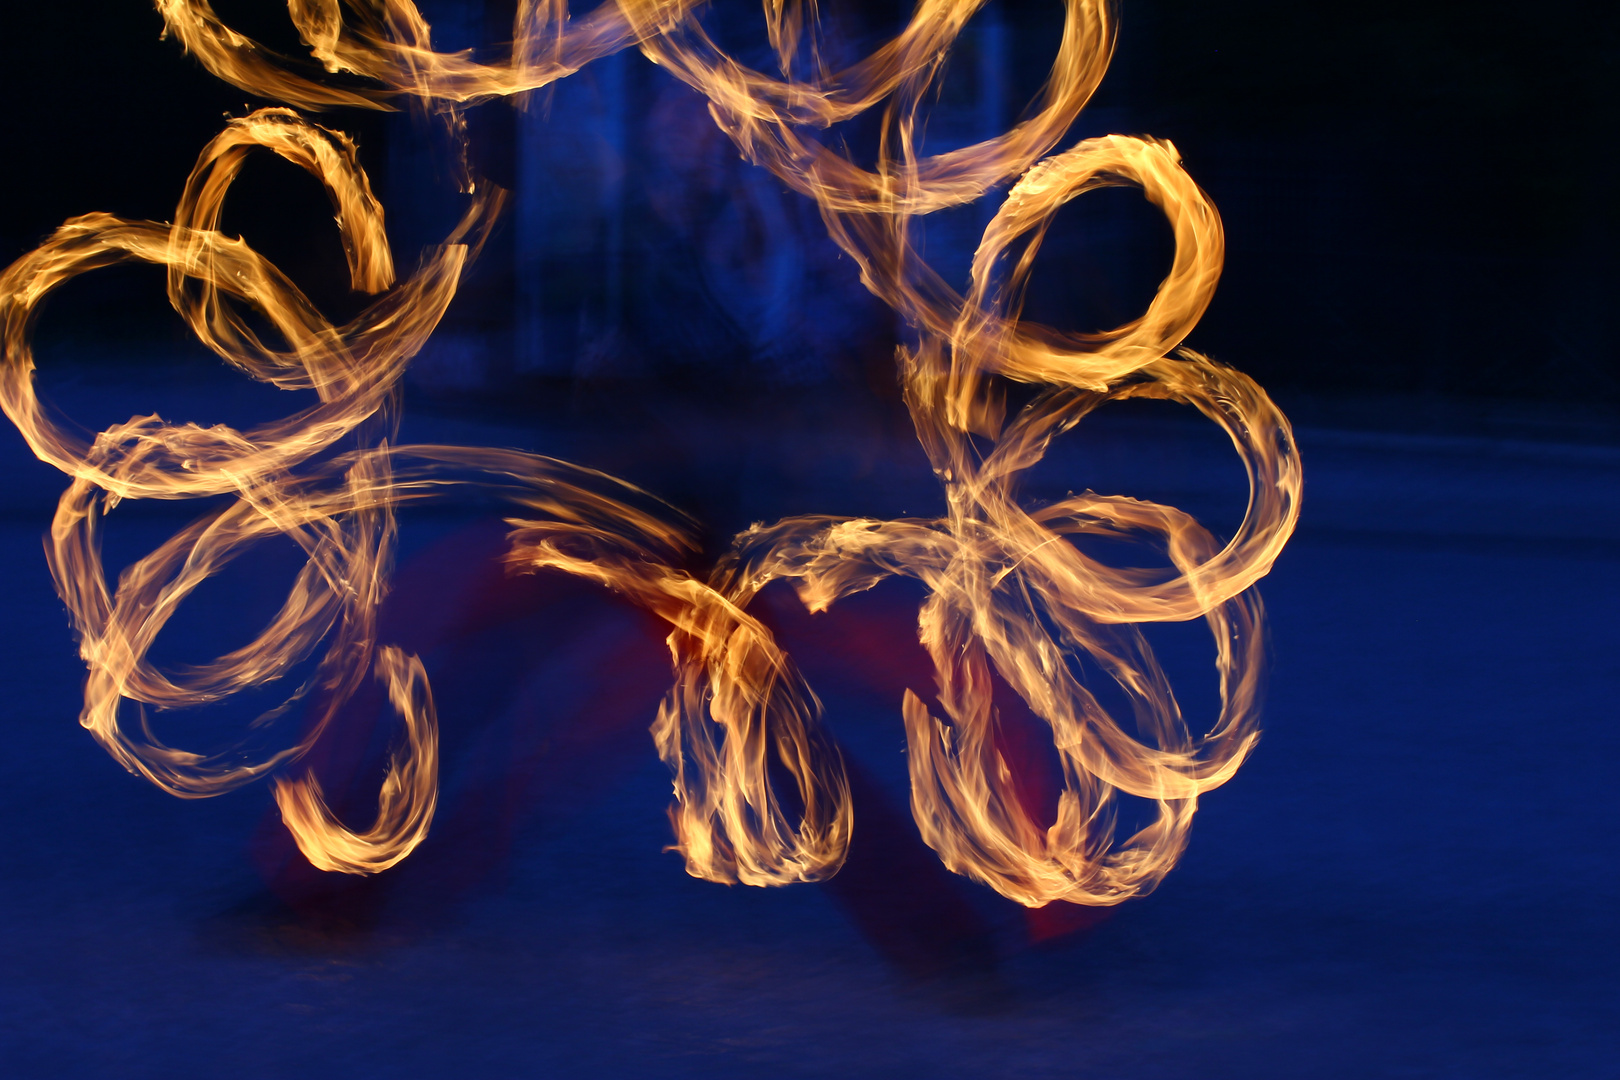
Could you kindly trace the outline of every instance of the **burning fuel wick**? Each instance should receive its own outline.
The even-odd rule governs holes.
[[[705,581],[676,568],[694,545],[674,511],[647,512],[644,494],[591,470],[509,450],[394,445],[393,388],[433,331],[506,199],[462,162],[468,213],[407,279],[396,282],[381,211],[347,137],[278,107],[235,120],[203,151],[170,226],[85,214],[0,274],[5,343],[0,403],[36,454],[72,478],[52,525],[48,559],[90,671],[81,722],[123,766],[182,798],[215,795],[271,774],[283,817],[305,855],[321,869],[371,874],[403,860],[430,829],[437,793],[437,718],[421,660],[376,639],[399,507],[471,482],[501,490],[516,506],[507,561],[516,570],[560,569],[617,590],[668,621],[676,679],[651,730],[674,779],[676,845],[695,877],[760,885],[825,879],[842,865],[853,826],[848,781],[809,687],[748,606],[766,580],[789,579],[811,611],[897,575],[926,585],[918,633],[934,664],[940,720],[913,690],[902,699],[916,824],[946,865],[1022,903],[1112,904],[1154,888],[1183,851],[1199,795],[1230,779],[1257,741],[1263,612],[1251,587],[1267,573],[1296,525],[1302,476],[1288,422],[1251,379],[1180,346],[1208,306],[1224,259],[1220,219],[1168,143],[1113,134],[1052,154],[1106,72],[1116,31],[1105,0],[1069,0],[1056,62],[1029,118],[996,138],[942,155],[918,156],[919,120],[954,41],[984,0],[921,0],[901,34],[858,63],[834,72],[822,60],[819,22],[796,4],[764,5],[781,78],[740,65],[706,34],[692,0],[619,0],[572,19],[563,0],[523,0],[506,64],[433,51],[430,27],[409,0],[334,1],[298,0],[288,11],[316,61],[362,80],[360,89],[313,80],[222,24],[202,0],[156,0],[168,32],[227,83],[299,108],[416,106],[466,151],[462,108],[498,96],[523,97],[631,45],[698,92],[742,154],[818,205],[833,241],[857,263],[863,284],[913,326],[917,341],[898,356],[907,407],[948,499],[945,518],[884,521],[802,516],[747,530]],[[246,375],[279,388],[315,390],[318,405],[247,432],[135,417],[84,443],[45,418],[33,390],[29,322],[43,296],[81,272],[132,259],[166,266],[170,301],[203,342]],[[1245,521],[1226,545],[1174,507],[1087,492],[1033,512],[1018,505],[1015,483],[1060,435],[1107,401],[1149,397],[1192,405],[1227,431],[1250,479]],[[1177,247],[1171,269],[1143,316],[1102,335],[1070,335],[1021,321],[1021,304],[1039,245],[1057,209],[1088,190],[1134,184],[1170,221]],[[268,149],[319,177],[335,206],[354,287],[377,298],[349,324],[333,327],[277,268],[218,228],[223,197],[252,149]],[[255,539],[289,536],[309,557],[281,611],[254,642],[178,678],[147,661],[149,647],[179,603]],[[328,641],[313,674],[273,715],[305,697],[318,700],[304,736],[290,748],[254,754],[245,740],[212,756],[174,749],[120,721],[121,703],[192,708],[280,678]],[[370,676],[382,679],[407,734],[391,758],[374,827],[358,833],[338,822],[300,761],[332,725],[341,707]],[[994,679],[1002,679],[1052,730],[1064,781],[1054,823],[1033,818],[995,741]],[[1201,618],[1214,636],[1222,710],[1208,733],[1194,737],[1138,624]],[[236,496],[131,567],[111,591],[101,562],[98,521],[123,499]],[[973,201],[1016,179],[974,254],[967,293],[954,291],[911,243],[912,218]],[[871,170],[818,140],[815,132],[883,103],[884,140]],[[1103,565],[1068,537],[1146,540],[1167,550],[1176,575]],[[1070,656],[1088,655],[1130,698],[1138,734],[1127,733],[1071,672]],[[1113,815],[1120,791],[1155,803],[1155,821],[1120,840]],[[803,812],[790,821],[766,774],[767,746],[792,775]],[[1005,417],[995,379],[1046,387],[1017,416]],[[270,349],[234,306],[244,302],[269,319],[288,347]],[[364,434],[362,448],[323,459],[340,439]]]

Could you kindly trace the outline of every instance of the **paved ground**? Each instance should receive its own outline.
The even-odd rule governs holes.
[[[0,575],[7,597],[0,811],[0,1074],[19,1077],[380,1077],[767,1076],[1188,1078],[1613,1077],[1620,1068],[1614,762],[1620,759],[1614,613],[1620,605],[1620,451],[1590,445],[1305,431],[1307,524],[1263,589],[1272,619],[1275,658],[1264,744],[1235,781],[1206,799],[1187,859],[1156,894],[1085,930],[1035,945],[1023,912],[935,870],[906,840],[896,702],[811,654],[802,658],[861,774],[865,850],[851,884],[766,891],[701,884],[665,853],[667,781],[644,730],[664,675],[656,627],[592,594],[544,582],[428,656],[447,729],[446,807],[432,840],[400,870],[369,882],[323,883],[288,859],[265,787],[202,803],[173,800],[122,773],[75,724],[81,669],[38,548],[58,482],[5,433],[0,458],[13,481],[0,509]],[[904,437],[753,425],[728,442],[712,428],[669,451],[668,477],[703,464],[712,481],[674,494],[728,524],[788,512],[922,512],[931,496]],[[1239,479],[1203,429],[1147,414],[1110,421],[1061,452],[1034,484],[1162,495],[1216,519]],[[464,597],[488,533],[473,515],[410,521],[401,581],[425,595]],[[290,564],[275,551],[175,624],[172,657],[230,644],[241,613],[285,585]],[[418,423],[418,436],[526,444],[612,467],[640,448],[443,419]],[[146,551],[184,519],[173,509],[132,509],[111,529],[113,550]],[[904,664],[906,594],[879,590],[856,615],[897,629],[896,664]],[[1202,643],[1168,633],[1167,660],[1196,704]]]

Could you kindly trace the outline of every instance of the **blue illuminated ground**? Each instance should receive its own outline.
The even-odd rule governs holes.
[[[19,1077],[869,1077],[1298,1078],[1306,1077],[1603,1078],[1620,1075],[1616,763],[1619,759],[1620,449],[1553,442],[1301,431],[1308,478],[1305,525],[1264,587],[1275,651],[1264,741],[1235,781],[1204,799],[1188,856],[1155,895],[1126,905],[1091,931],[1031,947],[1019,911],[964,883],[943,885],[980,939],[936,968],[916,960],[917,941],[951,946],[950,918],[923,900],[934,879],[899,871],[889,899],[808,886],[770,891],[700,883],[666,852],[668,777],[644,731],[664,677],[657,633],[629,610],[567,592],[503,661],[512,674],[504,690],[432,665],[447,742],[445,827],[406,865],[374,882],[334,889],[275,874],[279,843],[265,786],[202,803],[174,800],[121,771],[76,724],[82,668],[39,550],[59,479],[30,459],[9,426],[0,437],[10,487],[0,501],[0,566],[8,600],[0,678],[7,689],[0,791],[0,1075]],[[928,512],[928,474],[899,434],[861,443],[739,428],[738,451],[712,430],[673,456],[713,463],[727,512],[741,521],[789,512]],[[1150,417],[1118,422],[1050,467],[1054,486],[1160,486],[1190,509],[1214,514],[1237,480],[1200,427]],[[891,811],[904,815],[897,702],[822,679],[830,720]],[[439,419],[413,436],[515,443],[616,468],[615,452],[569,436]],[[118,541],[136,555],[170,535],[191,508],[132,512]],[[417,552],[474,524],[443,517],[421,522]],[[631,721],[584,739],[603,694]],[[506,761],[522,759],[525,779],[489,808]],[[202,618],[182,629],[204,653],[211,634]]]

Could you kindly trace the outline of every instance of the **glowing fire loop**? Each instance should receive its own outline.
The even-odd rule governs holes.
[[[290,0],[288,12],[314,57],[344,83],[328,85],[220,23],[205,0],[156,0],[169,32],[220,79],[299,108],[413,106],[464,146],[462,108],[496,96],[524,95],[630,46],[708,98],[710,114],[746,157],[819,205],[831,237],[857,262],[864,285],[909,321],[918,342],[897,355],[908,407],[948,501],[944,519],[884,521],[802,516],[747,530],[705,581],[677,567],[692,545],[680,524],[646,510],[641,493],[594,471],[517,451],[393,444],[396,390],[406,366],[432,333],[505,201],[505,193],[464,168],[469,208],[460,225],[403,280],[396,280],[379,205],[346,137],[279,107],[234,120],[204,149],[169,225],[91,214],[73,219],[0,276],[5,345],[0,402],[36,454],[71,477],[49,532],[48,561],[89,665],[81,722],[121,764],[178,797],[210,797],[271,774],[281,814],[307,858],[323,870],[373,874],[405,858],[430,829],[437,792],[437,718],[422,662],[376,638],[399,506],[437,497],[474,474],[513,501],[508,562],[515,571],[556,569],[602,583],[667,620],[676,679],[651,729],[675,782],[671,821],[691,875],[762,885],[826,879],[842,865],[854,821],[843,765],[802,677],[747,606],[768,581],[786,579],[812,611],[897,574],[926,586],[918,632],[936,667],[939,719],[909,690],[902,701],[916,824],[946,865],[1021,903],[1113,904],[1154,887],[1183,851],[1199,795],[1230,779],[1257,741],[1262,610],[1251,588],[1271,567],[1297,522],[1302,476],[1287,420],[1247,377],[1179,346],[1209,304],[1224,256],[1220,219],[1167,142],[1109,135],[1049,156],[1104,75],[1115,33],[1105,0],[1069,0],[1057,61],[1029,117],[999,137],[939,156],[919,157],[917,123],[955,39],[984,0],[921,0],[902,33],[841,72],[822,63],[813,4],[764,0],[780,77],[743,67],[706,35],[691,0],[612,0],[576,19],[561,0],[522,0],[507,64],[433,51],[429,26],[409,0]],[[83,442],[47,416],[34,393],[31,318],[47,293],[82,272],[133,259],[167,267],[169,300],[205,345],[250,377],[280,388],[314,390],[317,405],[246,432],[138,416]],[[1185,513],[1146,501],[1087,493],[1032,511],[1017,503],[1014,483],[1059,435],[1104,403],[1135,396],[1188,403],[1226,430],[1248,473],[1251,495],[1243,524],[1224,546]],[[1042,235],[1061,205],[1089,190],[1136,184],[1172,225],[1173,267],[1142,317],[1102,335],[1068,335],[1020,321],[1021,300]],[[223,198],[249,153],[263,147],[319,177],[335,206],[354,286],[377,299],[348,325],[332,326],[273,264],[218,229]],[[190,592],[258,539],[289,536],[308,556],[282,609],[252,643],[184,673],[159,671],[146,654]],[[403,723],[370,830],[342,825],[300,763],[365,679],[381,679]],[[309,678],[288,695],[317,711],[295,745],[260,752],[249,739],[205,756],[165,745],[126,707],[192,708],[273,682],[324,647]],[[1054,824],[1031,817],[993,740],[992,670],[1050,727],[1065,779]],[[1206,735],[1193,736],[1138,624],[1203,618],[1214,638],[1222,711]],[[129,567],[111,588],[101,563],[98,524],[122,500],[224,496],[235,497]],[[950,288],[912,246],[912,218],[969,202],[1016,178],[978,246],[965,296]],[[885,138],[871,170],[817,139],[816,132],[882,104]],[[1168,551],[1175,573],[1113,567],[1088,557],[1069,537],[1143,539]],[[1070,669],[1076,651],[1089,655],[1131,700],[1134,735],[1108,714]],[[1117,837],[1113,810],[1118,792],[1153,801],[1158,816],[1132,836]],[[1047,388],[1010,420],[1000,405],[996,377]],[[794,779],[800,813],[785,812],[767,776],[771,757]],[[244,303],[270,322],[286,348],[266,345],[239,309]]]

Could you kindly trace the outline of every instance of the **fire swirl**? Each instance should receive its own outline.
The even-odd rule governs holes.
[[[1180,345],[1209,305],[1224,257],[1220,219],[1167,142],[1111,134],[1053,153],[1102,78],[1114,47],[1114,13],[1104,0],[1068,0],[1056,62],[1027,119],[985,143],[921,157],[919,127],[951,46],[984,0],[921,0],[897,37],[841,71],[823,63],[814,5],[766,0],[764,16],[781,75],[743,66],[705,32],[693,0],[612,0],[576,19],[561,0],[522,0],[508,61],[492,64],[433,50],[430,27],[409,0],[288,0],[292,22],[331,80],[234,32],[201,0],[156,0],[169,32],[222,80],[301,109],[417,107],[464,146],[462,109],[493,97],[525,95],[630,46],[707,98],[711,115],[744,156],[814,202],[866,287],[906,319],[916,336],[897,356],[908,409],[946,497],[946,517],[887,521],[804,516],[750,528],[705,579],[679,568],[694,546],[680,517],[628,485],[576,465],[511,450],[394,444],[399,382],[435,328],[508,196],[464,165],[465,217],[404,279],[396,280],[381,211],[348,138],[281,107],[235,119],[201,152],[170,225],[91,214],[75,218],[0,275],[0,404],[38,456],[70,476],[47,541],[50,570],[73,619],[89,671],[81,722],[121,764],[178,797],[209,797],[271,774],[282,817],[311,863],[326,870],[373,874],[405,858],[430,829],[437,793],[437,717],[421,660],[377,638],[399,507],[477,483],[513,502],[508,562],[513,571],[562,570],[616,590],[668,621],[676,677],[651,730],[675,781],[671,823],[691,875],[761,885],[825,879],[841,866],[854,827],[847,779],[808,685],[748,605],[771,580],[788,580],[813,611],[895,575],[925,586],[918,633],[936,668],[938,719],[912,690],[902,700],[916,824],[946,865],[1021,903],[1113,904],[1154,887],[1184,850],[1198,796],[1231,778],[1257,741],[1264,614],[1251,587],[1269,571],[1297,522],[1302,475],[1287,421],[1252,380]],[[248,431],[135,417],[84,442],[48,416],[34,393],[30,329],[41,299],[76,274],[133,259],[166,267],[170,302],[209,349],[256,381],[317,394],[315,406]],[[1246,518],[1226,544],[1174,507],[1088,492],[1033,510],[1018,501],[1018,478],[1096,407],[1130,397],[1188,403],[1226,431],[1250,478]],[[1086,191],[1133,184],[1166,216],[1176,240],[1172,267],[1143,316],[1102,335],[1065,334],[1021,319],[1022,300],[1041,240],[1059,208]],[[278,153],[322,181],[336,212],[353,285],[376,299],[349,324],[333,326],[273,264],[218,228],[225,194],[251,151]],[[263,537],[291,537],[308,558],[281,610],[251,644],[177,675],[146,659],[169,617],[196,587]],[[342,825],[300,761],[334,724],[342,706],[371,675],[382,680],[403,725],[369,830]],[[313,672],[268,718],[307,698],[312,716],[295,744],[265,751],[250,737],[208,755],[172,748],[123,714],[135,707],[192,708],[277,681],[317,653]],[[1051,729],[1065,781],[1054,823],[1032,817],[995,742],[994,678],[1000,677]],[[1209,731],[1194,736],[1139,626],[1204,618],[1214,639],[1222,709]],[[100,558],[99,521],[124,499],[232,496],[109,583]],[[982,237],[964,294],[932,270],[913,241],[914,218],[974,201],[1013,181]],[[883,141],[870,168],[819,138],[829,126],[881,106]],[[1173,571],[1111,567],[1084,554],[1075,537],[1130,539],[1165,551]],[[1118,683],[1134,711],[1129,730],[1082,685],[1072,660],[1083,653]],[[1154,821],[1121,838],[1113,812],[1119,792],[1154,802]],[[1007,379],[1043,388],[1009,419],[1000,389]],[[773,760],[794,780],[798,811],[786,811],[767,774]],[[261,341],[240,305],[270,321],[284,348]]]

